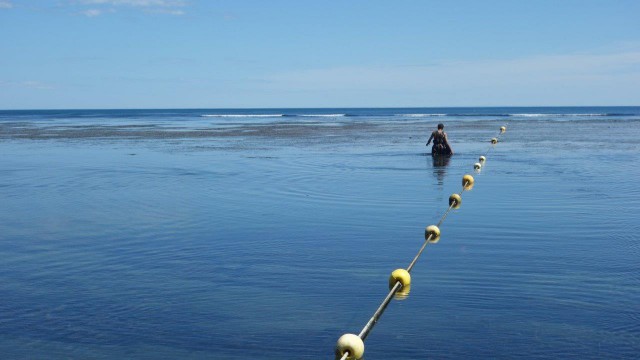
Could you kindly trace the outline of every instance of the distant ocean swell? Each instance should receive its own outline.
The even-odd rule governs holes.
[[[204,114],[199,116],[203,117],[207,117],[226,118],[254,118],[267,117],[271,118],[276,117],[283,117],[286,115],[282,114]]]
[[[230,118],[258,118],[263,117],[267,118],[282,117],[339,117],[352,116],[354,115],[342,114],[204,114],[200,117],[207,117]]]
[[[342,114],[202,114],[201,117],[228,118],[265,118],[288,117],[328,117],[332,118],[339,117],[362,117],[381,116],[421,118],[424,117],[611,117],[640,115],[640,114],[606,113],[516,113],[490,113],[484,114],[480,113],[426,113],[396,114],[380,115],[382,114],[353,114],[346,113]]]
[[[0,110],[0,122],[23,121],[54,123],[59,120],[89,124],[117,121],[149,122],[196,121],[200,119],[211,119],[221,123],[261,121],[267,122],[282,121],[319,122],[324,120],[365,119],[362,121],[419,121],[426,120],[441,121],[462,120],[466,121],[494,119],[506,119],[535,121],[570,121],[595,120],[599,121],[640,120],[640,107],[528,107],[461,108],[307,108],[234,109],[141,109],[33,110]]]
[[[448,114],[395,114],[392,116],[417,117],[587,117],[598,116],[602,117],[625,116],[629,116],[629,114],[615,113],[563,113],[493,113],[481,114],[475,113],[450,113]]]

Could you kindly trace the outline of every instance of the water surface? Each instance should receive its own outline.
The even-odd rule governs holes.
[[[460,191],[462,175],[473,172],[477,182],[473,190],[464,193],[462,207],[447,216],[439,244],[429,246],[412,272],[413,284],[408,299],[393,302],[366,340],[366,359],[483,358],[636,358],[640,350],[639,208],[640,108],[634,107],[592,108],[305,109],[0,111],[0,258],[0,352],[7,358],[248,359],[333,358],[333,347],[340,334],[360,331],[386,294],[389,272],[407,266],[423,242],[424,227],[437,222],[446,209],[449,195]],[[438,122],[444,122],[456,154],[446,163],[433,162],[425,141]],[[488,142],[503,124],[509,129],[492,149]],[[474,174],[472,164],[489,150],[483,171]]]

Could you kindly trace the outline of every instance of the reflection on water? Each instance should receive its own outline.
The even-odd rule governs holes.
[[[437,184],[440,186],[444,185],[444,182],[446,174],[446,169],[450,162],[451,156],[444,155],[432,156],[429,153],[432,159],[433,174],[434,174],[437,180]]]
[[[411,285],[410,284],[403,287],[398,291],[394,294],[394,299],[397,300],[406,300],[408,297],[410,293],[411,289]]]

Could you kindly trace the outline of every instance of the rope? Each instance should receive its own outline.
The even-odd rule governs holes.
[[[358,336],[364,341],[388,305],[395,294],[402,286],[401,282],[396,282],[394,286],[378,308],[372,317],[369,321],[364,327]]]
[[[491,144],[488,148],[484,155],[486,157],[491,150],[495,146],[492,146],[496,144]],[[503,132],[501,130],[495,137],[498,141]],[[510,122],[506,123],[509,124],[510,124]]]
[[[446,218],[448,214],[451,210],[453,208],[454,204],[452,203],[447,210],[443,215],[440,220],[437,224],[437,225],[435,226],[440,227],[442,223],[443,223]],[[460,196],[462,193],[461,191]],[[466,181],[465,184],[467,184]]]
[[[427,245],[431,239],[432,235],[429,235],[427,239],[425,241],[420,249],[417,254],[407,268],[407,272],[411,272],[412,269],[420,256]]]
[[[357,345],[361,347],[360,354],[364,353],[364,341],[380,318],[397,292],[404,287],[403,283],[396,277],[396,281],[391,289],[373,315],[358,335],[359,343],[352,343],[348,346]],[[442,224],[450,212],[456,205],[456,201],[451,201],[450,197],[450,204],[448,208],[442,216],[436,226],[437,234],[430,233],[426,236],[423,244],[407,268],[405,272],[410,273],[428,244],[434,240],[438,240],[439,236],[439,228]],[[343,349],[340,348],[340,339],[337,351],[343,351],[340,360],[346,360],[352,358],[348,347]],[[465,180],[463,184],[462,189],[458,195],[460,198],[464,191],[470,188],[473,183],[473,179],[471,176],[470,181]],[[492,143],[484,154],[485,158],[497,142],[493,144],[493,138]],[[501,127],[500,133],[495,137],[496,141],[504,131]],[[354,336],[356,335],[344,334],[343,336]],[[464,175],[466,180],[468,175]],[[354,354],[355,358],[359,354]],[[410,276],[408,281],[410,282]]]

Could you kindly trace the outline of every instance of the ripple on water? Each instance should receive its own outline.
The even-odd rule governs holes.
[[[246,127],[195,139],[175,130],[167,141],[158,130],[144,129],[142,142],[122,139],[11,140],[7,170],[0,170],[1,234],[0,330],[17,340],[0,339],[0,348],[21,359],[26,348],[36,354],[52,349],[58,357],[133,358],[281,358],[291,355],[290,334],[303,334],[308,349],[300,358],[321,358],[329,354],[339,334],[361,329],[386,293],[389,271],[407,264],[422,243],[425,224],[436,222],[445,210],[449,193],[460,191],[460,177],[470,169],[501,120],[452,121],[446,125],[458,152],[446,166],[435,166],[415,134],[436,122],[386,125],[382,120],[371,126],[296,126]],[[447,215],[441,241],[427,249],[412,273],[414,284],[408,300],[393,302],[367,341],[367,353],[376,358],[574,358],[634,358],[638,352],[640,276],[637,270],[640,194],[633,180],[638,177],[637,124],[606,123],[616,143],[595,135],[602,124],[587,122],[514,122],[489,157],[473,191],[464,193],[462,208]]]

